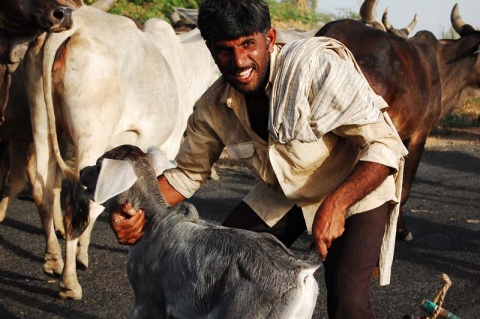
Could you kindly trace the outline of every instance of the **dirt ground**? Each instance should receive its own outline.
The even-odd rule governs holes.
[[[372,302],[379,319],[399,319],[406,315],[426,316],[420,306],[423,299],[433,300],[442,285],[441,274],[446,273],[453,283],[445,298],[443,306],[462,319],[475,319],[480,317],[480,128],[443,131],[429,138],[411,195],[404,209],[406,218],[415,238],[412,242],[397,242],[391,285],[380,287],[373,281]],[[44,238],[35,206],[29,200],[15,200],[9,211],[9,218],[0,225],[0,318],[77,318],[100,319],[125,318],[133,296],[126,276],[127,247],[117,244],[114,236],[107,223],[106,215],[102,214],[95,225],[90,246],[90,267],[86,270],[79,270],[78,274],[85,298],[79,301],[62,300],[57,297],[59,279],[46,277],[42,271],[44,245]],[[220,180],[208,182],[190,201],[196,205],[202,217],[218,224],[248,190],[254,181],[250,173],[225,159],[217,166]],[[313,319],[326,318],[325,307],[325,291],[323,287],[323,272],[320,268],[316,274],[321,289]],[[297,253],[302,253],[310,243],[310,237],[306,234],[295,243],[293,250]]]

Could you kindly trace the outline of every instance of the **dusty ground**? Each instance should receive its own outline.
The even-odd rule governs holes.
[[[372,301],[379,319],[399,319],[406,315],[427,315],[419,308],[423,298],[432,300],[442,284],[440,277],[442,273],[448,274],[453,283],[445,298],[444,307],[463,319],[477,319],[480,315],[480,128],[462,130],[451,130],[429,138],[427,148],[422,160],[411,196],[405,208],[406,217],[414,236],[413,242],[397,242],[392,281],[389,286],[381,287],[373,282]],[[43,234],[34,205],[29,201],[16,200],[9,210],[10,218],[0,225],[0,318],[77,318],[100,319],[125,318],[132,298],[126,275],[126,263],[128,248],[117,244],[103,214],[96,223],[90,248],[90,268],[78,273],[85,297],[80,301],[61,300],[57,297],[58,281],[42,274],[44,242]],[[247,191],[254,179],[248,172],[235,166],[229,160],[224,160],[219,167],[220,180],[210,182],[190,200],[196,204],[203,217],[214,222],[220,222],[226,214]],[[324,304],[323,273],[321,269],[316,273],[321,288],[314,319],[326,318]],[[299,253],[309,245],[310,238],[305,234],[294,246],[294,250]]]

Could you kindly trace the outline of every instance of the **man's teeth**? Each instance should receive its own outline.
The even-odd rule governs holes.
[[[236,76],[242,78],[246,78],[251,74],[252,70],[253,69],[250,69],[246,70],[240,73],[237,73]]]

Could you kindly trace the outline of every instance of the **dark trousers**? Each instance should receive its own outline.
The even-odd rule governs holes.
[[[334,240],[328,252],[327,259],[324,263],[325,279],[327,294],[327,311],[330,319],[366,319],[375,318],[375,313],[370,303],[370,285],[373,271],[378,261],[388,213],[388,205],[384,204],[376,209],[351,216],[345,222],[345,230],[342,236]],[[287,247],[291,246],[306,229],[305,223],[301,209],[295,205],[277,224],[270,228],[247,204],[242,201],[225,220],[223,224],[225,226],[250,230],[260,232],[267,232],[271,233],[284,243]]]

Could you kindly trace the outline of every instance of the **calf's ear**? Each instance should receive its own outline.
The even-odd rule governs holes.
[[[137,179],[134,169],[129,162],[121,160],[103,159],[101,168],[97,182],[94,197],[94,201],[99,204],[102,204],[113,197],[129,189],[134,184]]]

